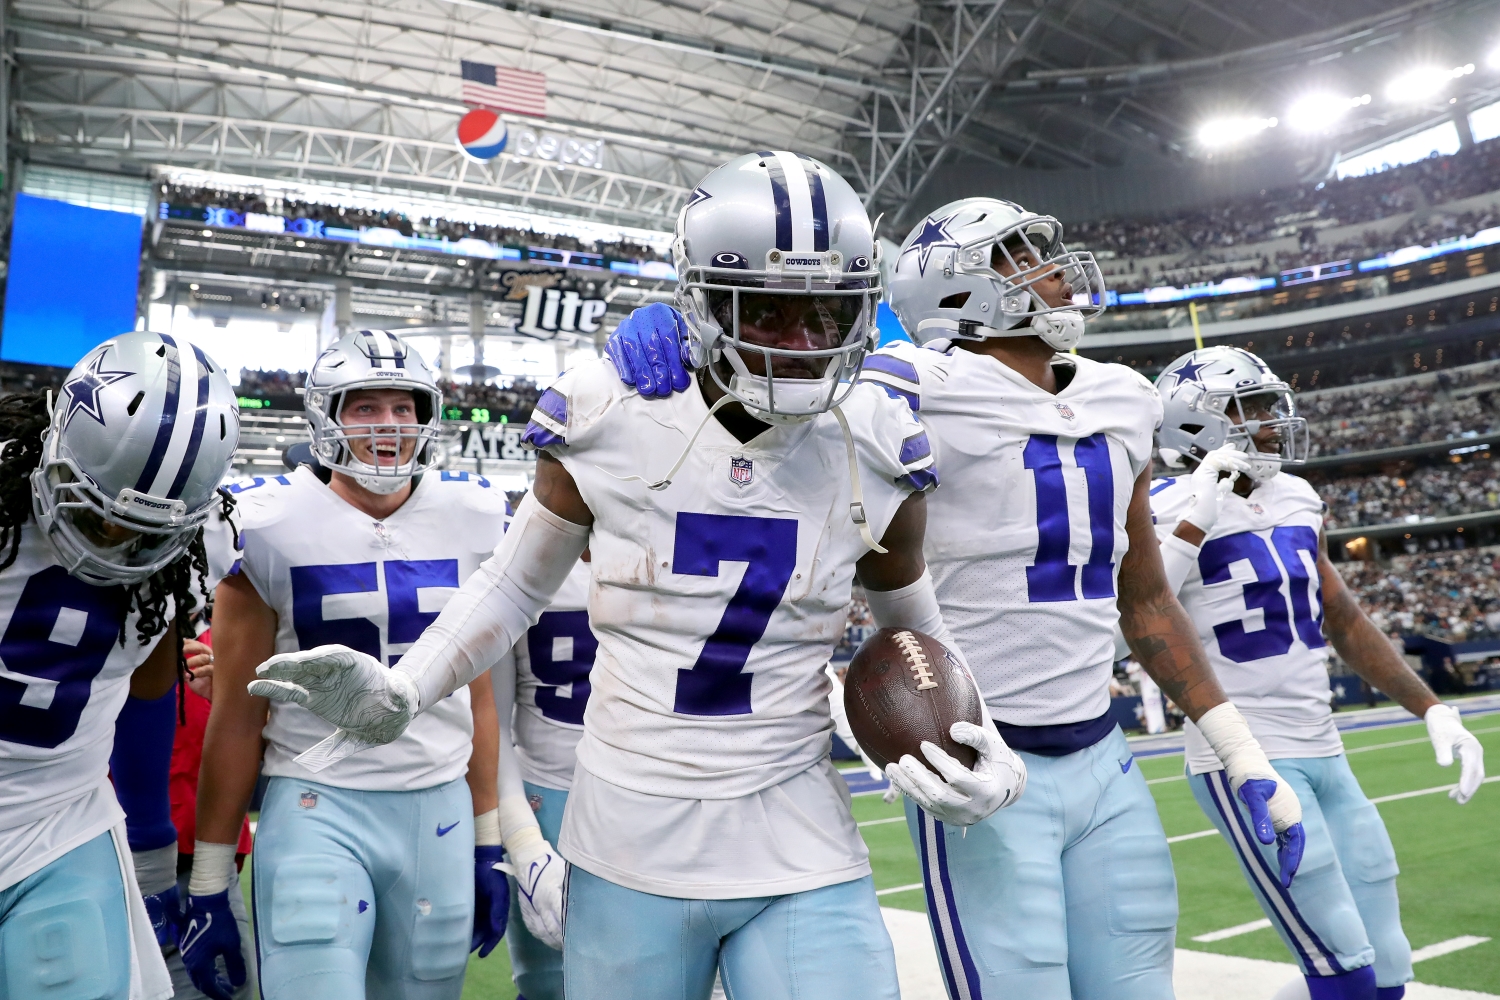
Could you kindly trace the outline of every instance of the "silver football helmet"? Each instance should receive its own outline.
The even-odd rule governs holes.
[[[239,437],[237,396],[222,369],[197,346],[167,334],[132,331],[93,348],[71,371],[55,400],[43,445],[43,461],[31,476],[33,509],[39,525],[68,573],[93,585],[136,584],[169,565],[185,552],[218,500],[217,487],[227,474]]]
[[[711,171],[695,189],[677,218],[673,253],[678,275],[676,305],[687,323],[690,365],[708,368],[716,384],[758,418],[771,423],[795,423],[832,408],[848,394],[875,332],[875,310],[881,294],[878,250],[866,210],[849,184],[825,164],[800,154],[780,151],[745,154]],[[742,337],[741,323],[777,310],[788,296],[804,300],[813,321],[837,332],[837,346],[821,350],[796,350],[755,344]],[[821,378],[776,378],[778,361],[827,359]],[[747,354],[762,355],[766,374],[753,374],[744,361]],[[727,385],[714,362],[726,358],[732,371]]]
[[[350,475],[364,488],[382,495],[396,492],[439,460],[438,440],[441,432],[442,398],[432,372],[417,352],[391,332],[363,329],[344,336],[318,356],[305,382],[304,409],[311,428],[311,448],[321,466]],[[416,406],[416,424],[344,424],[340,416],[349,392],[364,389],[396,389],[411,392]],[[350,446],[354,442],[367,444],[376,465],[358,459]],[[392,450],[390,465],[379,462],[380,453]],[[412,447],[410,460],[403,462],[399,459],[409,443]]]
[[[1070,350],[1082,338],[1084,321],[1104,311],[1105,289],[1102,274],[1091,253],[1067,250],[1061,241],[1063,227],[1054,217],[1039,215],[1002,199],[975,197],[953,202],[931,213],[908,235],[895,262],[889,282],[889,303],[917,344],[938,340],[981,340],[994,337],[1037,336],[1058,351]],[[1058,270],[1071,289],[1071,303],[1049,306],[1035,286],[1057,275]]]
[[[1155,382],[1163,401],[1164,415],[1158,434],[1158,449],[1165,463],[1180,468],[1190,459],[1195,462],[1215,449],[1229,443],[1251,457],[1250,477],[1259,483],[1271,479],[1287,465],[1300,464],[1309,456],[1307,420],[1297,415],[1292,391],[1259,357],[1245,350],[1224,345],[1191,351],[1169,364]],[[1268,428],[1277,430],[1278,451],[1274,454],[1259,451],[1253,438]]]

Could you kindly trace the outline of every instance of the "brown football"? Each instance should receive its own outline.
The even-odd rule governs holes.
[[[940,747],[968,768],[978,761],[975,749],[952,740],[949,729],[957,720],[982,725],[980,698],[956,657],[938,639],[911,629],[881,628],[861,645],[851,662],[845,681],[845,709],[852,733],[871,760],[881,768],[909,753],[932,769],[919,748],[924,740]]]

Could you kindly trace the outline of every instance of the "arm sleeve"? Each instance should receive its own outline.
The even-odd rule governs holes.
[[[499,758],[497,774],[500,834],[503,843],[513,843],[517,835],[529,828],[540,829],[529,804],[513,740],[515,700],[517,675],[515,654],[513,648],[504,654],[491,670],[493,695],[497,713],[499,733]]]
[[[531,493],[522,502],[496,551],[469,578],[445,606],[440,615],[393,668],[410,679],[418,692],[418,711],[431,706],[479,675],[508,652],[545,610],[588,544],[590,528],[567,521],[543,507]]]
[[[169,693],[153,701],[128,697],[116,723],[114,745],[110,759],[110,770],[117,797],[126,814],[127,837],[131,851],[149,851],[176,844],[177,832],[172,822],[169,789],[170,767],[176,729],[176,709],[178,689],[175,685]],[[170,634],[161,641],[173,641]]]
[[[1160,547],[1164,571],[1169,590],[1175,595],[1179,594],[1197,559],[1200,548],[1171,533],[1161,540]]]

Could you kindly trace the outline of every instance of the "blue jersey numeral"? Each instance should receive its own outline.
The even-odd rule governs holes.
[[[341,644],[378,658],[382,656],[380,626],[369,617],[324,618],[323,603],[326,596],[379,592],[378,564],[374,562],[291,567],[290,573],[293,599],[293,625],[301,650],[327,644]],[[419,588],[458,588],[458,560],[450,560],[384,561],[387,610],[386,619],[387,645],[414,642],[437,617],[437,611],[420,611]],[[400,657],[391,655],[391,663]]]
[[[673,573],[717,577],[722,562],[746,562],[745,576],[729,602],[714,634],[709,637],[692,669],[679,669],[673,711],[685,715],[714,716],[750,714],[752,675],[743,672],[753,645],[763,637],[771,615],[780,603],[796,565],[797,520],[729,515],[678,513],[673,562]]]
[[[1213,625],[1220,650],[1231,660],[1242,663],[1287,654],[1293,643],[1293,619],[1297,636],[1310,648],[1323,648],[1320,584],[1316,577],[1309,574],[1300,554],[1304,550],[1318,556],[1317,534],[1308,526],[1283,526],[1272,530],[1271,541],[1283,563],[1279,566],[1264,538],[1249,531],[1207,540],[1200,551],[1199,565],[1205,587],[1232,581],[1231,564],[1247,560],[1256,577],[1242,586],[1243,598],[1247,611],[1261,609],[1264,628],[1249,632],[1242,619]],[[1291,616],[1281,589],[1284,579],[1290,577]],[[1314,618],[1311,609],[1313,599],[1318,602],[1319,612]]]
[[[588,611],[545,611],[527,634],[526,642],[532,672],[541,683],[535,694],[535,702],[544,717],[567,724],[582,725],[584,712],[591,690],[588,678],[596,657],[597,641],[589,626]],[[569,696],[561,695],[559,688],[568,685],[572,687]]]
[[[1056,435],[1032,435],[1023,450],[1023,466],[1034,473],[1036,496],[1038,541],[1034,563],[1026,568],[1029,602],[1034,603],[1078,600],[1078,567],[1070,564],[1071,528],[1066,484]],[[1082,568],[1082,595],[1083,599],[1114,598],[1115,504],[1113,470],[1106,437],[1102,432],[1074,442],[1074,462],[1083,470],[1087,491],[1091,546],[1088,560]]]
[[[59,746],[74,734],[91,693],[92,681],[102,670],[119,637],[128,602],[123,587],[95,587],[74,578],[63,567],[52,566],[30,577],[24,586],[0,643],[0,659],[9,673],[37,678],[34,684],[0,676],[0,741],[50,749]],[[126,642],[138,641],[132,634]]]

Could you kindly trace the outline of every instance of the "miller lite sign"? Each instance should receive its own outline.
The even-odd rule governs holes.
[[[579,332],[592,333],[600,329],[599,321],[606,313],[607,303],[602,299],[582,299],[576,291],[567,291],[530,285],[527,289],[522,321],[516,332],[540,338],[552,338],[559,332]]]

